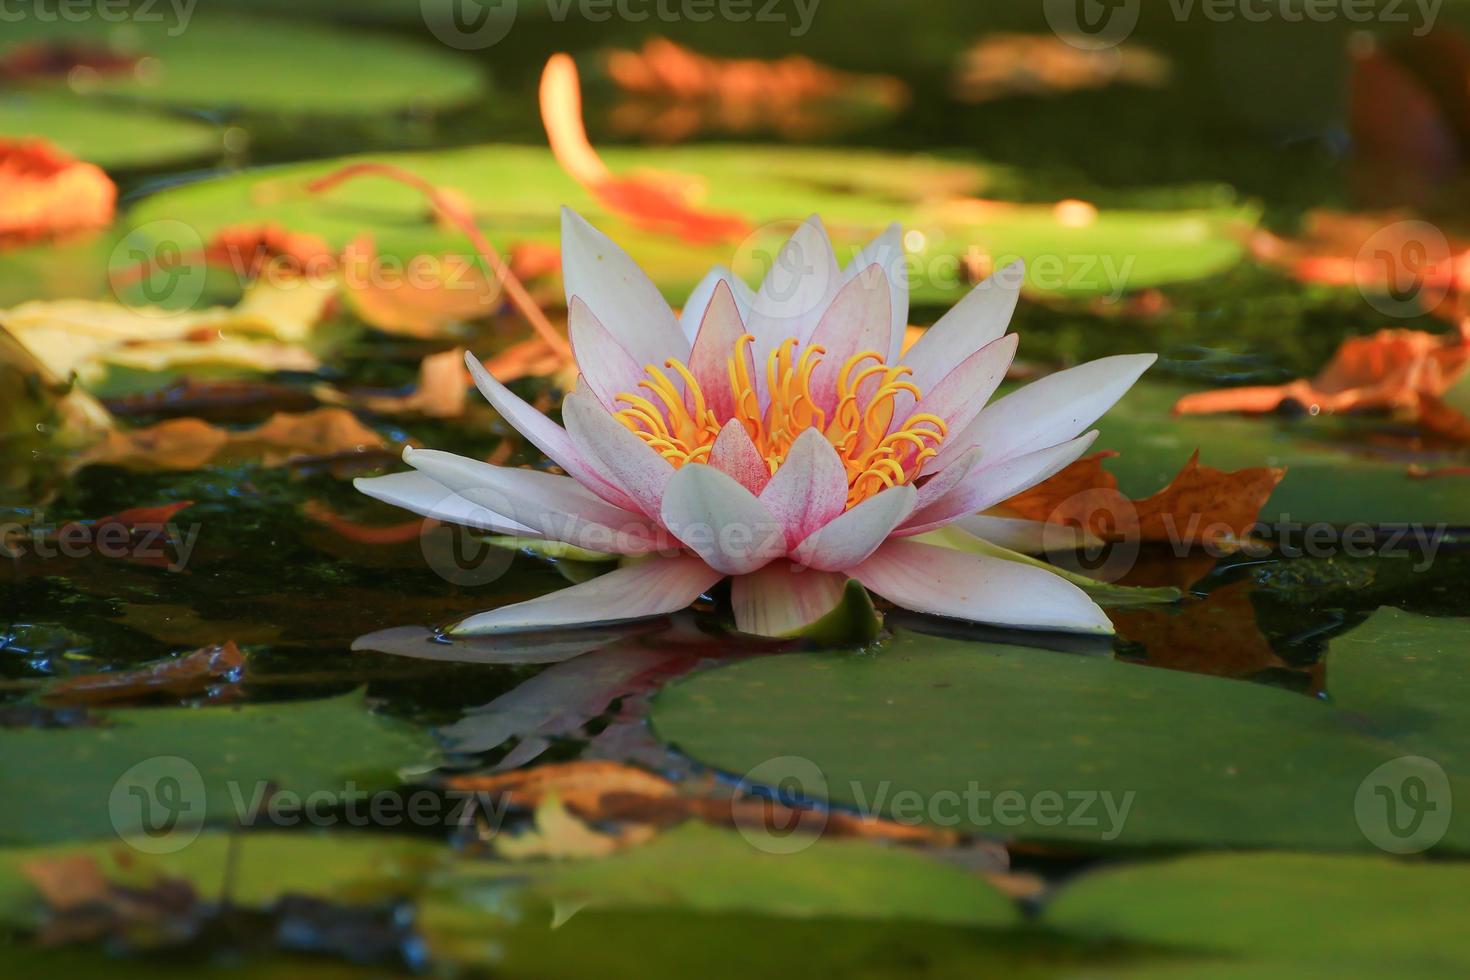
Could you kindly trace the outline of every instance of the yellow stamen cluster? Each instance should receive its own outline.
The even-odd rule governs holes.
[[[737,341],[726,365],[734,413],[773,474],[784,461],[794,440],[808,428],[823,432],[847,468],[848,508],[886,488],[911,482],[948,432],[942,418],[926,413],[911,414],[899,429],[889,433],[899,392],[908,392],[917,402],[921,391],[905,378],[909,368],[888,366],[883,355],[869,350],[848,358],[838,373],[835,404],[830,417],[818,405],[811,390],[813,376],[826,350],[813,344],[796,357],[797,340],[789,337],[769,356],[765,371],[769,403],[762,413],[745,351],[756,339],[748,333]],[[616,397],[625,405],[615,416],[676,467],[692,462],[707,462],[715,441],[728,418],[719,418],[689,368],[672,358],[664,366],[684,379],[683,395],[668,375],[653,364],[646,367],[648,378],[639,384],[649,396],[625,392]]]

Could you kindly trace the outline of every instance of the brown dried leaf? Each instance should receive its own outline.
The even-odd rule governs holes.
[[[44,702],[54,705],[94,705],[108,702],[133,700],[157,694],[185,697],[210,693],[221,684],[234,685],[240,680],[245,664],[245,657],[232,640],[222,644],[201,648],[185,655],[135,670],[107,672],[71,677],[51,685],[41,697]]]
[[[454,324],[485,318],[494,312],[500,300],[500,287],[493,277],[486,276],[474,260],[461,256],[417,256],[401,266],[380,262],[371,236],[364,234],[349,244],[341,256],[341,279],[344,298],[362,320],[384,331],[423,338],[437,337]]]

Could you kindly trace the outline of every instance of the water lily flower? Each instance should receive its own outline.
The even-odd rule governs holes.
[[[735,624],[744,632],[785,636],[817,620],[839,604],[850,579],[898,606],[923,613],[1012,627],[1110,633],[1109,619],[1081,589],[1043,568],[913,539],[984,510],[1053,475],[1088,450],[1097,433],[1088,429],[1156,359],[1152,354],[1108,357],[1044,377],[987,405],[1015,355],[1017,336],[1003,334],[1018,297],[1020,265],[1001,270],[972,291],[901,355],[909,302],[900,231],[891,226],[842,270],[820,219],[808,218],[781,248],[758,292],[719,266],[707,275],[677,316],[629,255],[578,215],[563,210],[562,240],[570,335],[581,376],[563,404],[564,427],[546,418],[467,357],[478,388],[503,417],[567,474],[498,466],[436,450],[405,450],[411,472],[357,481],[362,492],[423,515],[501,533],[537,537],[623,557],[619,568],[568,589],[473,615],[450,631],[479,634],[636,619],[677,612],[728,577]]]

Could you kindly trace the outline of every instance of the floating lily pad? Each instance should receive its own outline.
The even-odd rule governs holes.
[[[528,879],[530,892],[544,900],[603,908],[680,908],[712,913],[751,912],[779,916],[909,920],[1000,927],[1018,921],[1014,903],[977,876],[909,851],[888,848],[865,841],[792,838],[756,829],[740,833],[690,823],[610,858],[513,865],[483,863],[460,865],[458,877],[440,881],[441,888],[470,887],[476,882],[513,876]]]
[[[430,840],[388,836],[262,831],[232,837],[221,832],[206,832],[190,840],[180,839],[177,848],[150,853],[122,850],[115,839],[0,850],[0,922],[15,929],[29,926],[41,911],[41,900],[21,871],[22,866],[81,854],[93,858],[106,879],[123,884],[145,885],[160,876],[188,881],[205,901],[219,900],[224,882],[229,879],[230,900],[241,907],[262,907],[287,894],[364,901],[405,892],[418,872],[449,861],[452,852]]]
[[[1262,522],[1406,524],[1470,526],[1470,500],[1465,478],[1416,478],[1409,473],[1411,463],[1432,467],[1470,464],[1470,452],[1428,452],[1414,449],[1407,433],[1391,434],[1384,420],[1312,417],[1171,416],[1172,405],[1188,388],[1171,384],[1146,383],[1138,385],[1101,421],[1098,445],[1122,453],[1105,464],[1118,477],[1121,490],[1133,496],[1146,496],[1165,486],[1197,447],[1203,464],[1226,470],[1265,465],[1287,467],[1289,471],[1261,512]]]
[[[1046,911],[1045,922],[1052,928],[1081,938],[1144,943],[1229,956],[1236,961],[1232,976],[1261,976],[1255,962],[1281,965],[1272,975],[1299,976],[1288,965],[1336,964],[1338,975],[1463,975],[1470,967],[1470,940],[1463,925],[1463,897],[1470,888],[1470,868],[1462,864],[1407,864],[1382,857],[1254,854],[1197,856],[1161,863],[1111,869],[1085,877],[1063,890]]]
[[[69,18],[46,20],[28,18],[7,25],[0,50],[24,43],[92,44],[134,63],[98,69],[71,86],[86,95],[113,96],[157,104],[307,115],[364,115],[399,109],[452,107],[472,100],[481,90],[481,72],[475,64],[444,48],[326,26],[222,15],[200,10],[183,22],[162,3],[148,17],[136,16],[121,24],[97,15],[75,23]]]
[[[739,775],[776,758],[807,760],[789,775],[807,793],[887,815],[1027,838],[1087,843],[1362,849],[1373,847],[1383,814],[1357,805],[1358,790],[1381,765],[1408,756],[1427,756],[1447,773],[1461,773],[1470,745],[1457,715],[1470,691],[1470,621],[1425,618],[1386,608],[1332,647],[1327,660],[1329,703],[1261,685],[1017,646],[962,643],[902,631],[872,656],[814,654],[750,659],[677,681],[657,696],[653,718],[659,736],[698,760]],[[1442,827],[1441,848],[1470,848],[1470,821],[1462,813]],[[1454,795],[1470,793],[1463,776],[1448,776]]]
[[[221,148],[221,138],[215,125],[153,112],[136,111],[114,105],[102,106],[63,95],[32,93],[7,93],[0,100],[0,138],[42,137],[72,156],[111,169],[162,165],[217,155]]]
[[[24,730],[7,733],[7,763],[0,777],[0,798],[25,801],[25,805],[7,807],[0,819],[0,842],[16,843],[98,838],[140,831],[139,823],[197,825],[201,821],[234,821],[243,799],[248,820],[252,802],[267,783],[303,796],[317,790],[346,794],[349,780],[362,792],[394,785],[399,767],[426,765],[438,757],[432,738],[426,732],[368,711],[361,692],[324,700],[211,708],[128,709],[98,713],[105,727],[52,730]]]
[[[485,146],[435,153],[378,156],[468,198],[482,227],[499,248],[526,241],[557,244],[560,205],[572,205],[613,235],[644,267],[673,302],[679,303],[713,263],[728,263],[749,280],[757,280],[795,223],[814,211],[824,216],[844,261],[893,220],[919,231],[911,278],[915,302],[953,302],[967,287],[961,261],[978,241],[993,259],[1022,255],[1032,260],[1031,285],[1069,295],[1096,295],[1215,273],[1240,259],[1234,226],[1253,221],[1251,212],[1235,206],[1184,212],[1104,212],[1089,228],[1064,228],[1052,221],[1050,209],[1017,209],[978,219],[927,207],[933,196],[974,194],[988,182],[985,167],[924,156],[792,148],[705,145],[676,148],[610,150],[603,155],[615,172],[676,174],[697,182],[703,207],[744,215],[758,230],[742,242],[703,246],[642,232],[611,216],[557,166],[548,151],[531,147]],[[397,256],[465,249],[461,235],[437,227],[420,194],[384,180],[364,178],[317,198],[305,193],[305,183],[358,157],[236,175],[166,191],[142,203],[130,217],[134,227],[165,218],[186,222],[207,238],[224,226],[272,221],[297,231],[315,233],[340,246],[365,230],[375,234],[380,253]]]

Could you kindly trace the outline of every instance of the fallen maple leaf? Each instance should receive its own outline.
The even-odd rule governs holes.
[[[242,282],[256,279],[267,270],[288,277],[320,276],[332,273],[337,268],[337,257],[329,244],[322,238],[313,234],[290,231],[277,223],[267,223],[262,225],[232,226],[219,230],[205,247],[204,259],[212,264],[229,267]]]
[[[105,228],[112,223],[116,202],[116,187],[101,169],[91,164],[75,160],[44,140],[36,139],[17,140],[0,138],[0,200],[5,204],[0,210],[0,248]]]
[[[1286,472],[1281,468],[1256,467],[1229,472],[1199,465],[1197,450],[1167,487],[1144,499],[1131,500],[1118,491],[1116,478],[1101,466],[1102,460],[1117,454],[1103,451],[1078,460],[1048,480],[1004,502],[998,509],[1007,515],[1079,528],[1101,541],[1131,540],[1233,549],[1244,542],[1259,513]]]
[[[278,285],[259,281],[248,289],[236,307],[217,307],[196,311],[176,311],[89,300],[34,301],[0,312],[0,324],[58,378],[77,376],[86,384],[104,376],[109,365],[156,371],[182,365],[222,364],[264,371],[287,370],[312,371],[319,365],[314,355],[299,346],[322,316],[332,295],[306,280]]]
[[[174,419],[128,431],[113,429],[100,441],[69,460],[73,470],[99,462],[137,470],[160,469],[195,469],[224,457],[257,459],[269,467],[302,460],[386,450],[385,440],[344,408],[328,407],[302,413],[277,413],[260,426],[243,430],[227,430],[195,418]]]
[[[978,103],[1015,95],[1057,94],[1074,91],[1101,88],[1119,82],[1153,88],[1164,86],[1171,73],[1170,59],[1148,48],[1132,43],[1100,48],[1082,46],[1053,34],[1029,34],[996,31],[979,39],[962,54],[950,88],[960,102]]]
[[[1420,424],[1426,430],[1453,439],[1470,441],[1470,420],[1443,398],[1465,375],[1470,363],[1470,321],[1463,321],[1455,334],[1439,335],[1407,329],[1389,329],[1345,341],[1322,372],[1312,379],[1300,379],[1284,385],[1223,389],[1184,396],[1174,405],[1175,414],[1204,414],[1230,412],[1258,414],[1272,411],[1286,403],[1296,403],[1312,414],[1379,411]]]
[[[453,418],[462,415],[467,407],[472,380],[465,365],[463,348],[454,348],[424,358],[421,363],[418,382],[414,390],[406,395],[349,395],[324,386],[317,389],[317,396],[324,402],[353,405],[378,414],[396,414],[411,413],[433,418]]]
[[[554,54],[543,69],[539,94],[542,119],[554,157],[564,170],[608,208],[643,229],[674,236],[693,244],[740,240],[753,230],[751,223],[740,215],[702,210],[692,205],[685,197],[668,190],[668,181],[616,176],[606,166],[588,140],[582,117],[580,84],[575,63],[567,54]]]
[[[52,705],[73,706],[132,700],[158,694],[186,697],[211,693],[221,685],[234,685],[240,680],[245,664],[245,657],[232,640],[222,644],[201,648],[190,653],[134,670],[104,672],[70,677],[49,686],[42,695],[42,701]]]
[[[498,833],[490,840],[495,853],[508,860],[597,858],[607,856],[625,847],[645,842],[657,834],[656,829],[645,827],[630,827],[615,835],[601,832],[590,827],[567,810],[554,794],[548,793],[534,810],[535,829],[525,831],[515,836]]]
[[[790,137],[809,136],[832,128],[841,115],[831,110],[840,103],[893,111],[908,102],[908,87],[892,76],[857,74],[839,71],[797,54],[773,60],[715,58],[704,55],[657,37],[646,39],[640,51],[613,50],[605,57],[606,72],[627,98],[611,112],[614,127],[623,132],[634,132],[663,141],[682,140],[704,129],[742,133],[769,128]]]
[[[460,256],[418,256],[406,263],[401,270],[379,263],[371,235],[362,235],[349,244],[342,254],[341,271],[344,297],[361,320],[382,330],[424,338],[439,336],[447,325],[485,318],[495,310],[501,297],[498,283],[484,274],[473,261]]]

